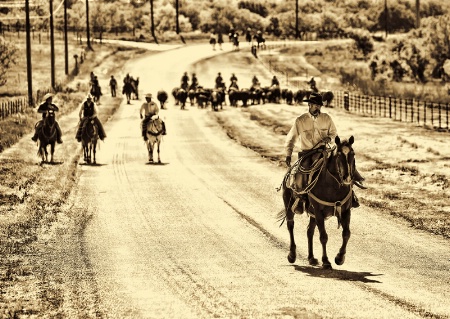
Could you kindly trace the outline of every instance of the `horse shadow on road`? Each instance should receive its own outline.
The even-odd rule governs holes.
[[[359,272],[343,270],[335,269],[329,270],[323,269],[319,267],[305,266],[293,265],[296,271],[302,272],[312,277],[336,279],[346,281],[350,281],[366,283],[383,283],[380,281],[368,278],[374,276],[382,276],[382,274],[374,274],[370,272]]]
[[[107,165],[108,164],[94,163],[83,163],[85,162],[78,164],[84,166],[98,167]]]
[[[165,163],[161,162],[157,163],[159,162],[147,162],[144,164],[152,166],[164,166],[169,164],[170,163]]]
[[[41,166],[48,165],[53,166],[60,165],[61,165],[65,162],[63,161],[56,161],[50,162],[46,161],[42,161],[37,164]]]

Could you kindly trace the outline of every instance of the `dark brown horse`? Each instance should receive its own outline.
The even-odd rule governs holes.
[[[307,231],[308,245],[308,260],[311,265],[318,265],[318,260],[314,257],[313,248],[313,238],[316,225],[319,230],[322,247],[322,263],[324,269],[332,269],[331,263],[328,258],[326,248],[328,237],[325,227],[325,220],[336,215],[338,222],[338,226],[342,225],[342,245],[334,260],[337,265],[343,265],[345,258],[346,248],[350,235],[350,222],[352,202],[352,190],[355,168],[355,154],[353,148],[354,138],[353,136],[348,140],[341,141],[339,137],[335,138],[336,147],[332,149],[316,149],[312,151],[317,159],[309,168],[302,167],[302,157],[290,168],[282,182],[283,200],[285,209],[279,213],[282,220],[287,219],[287,226],[290,236],[290,251],[288,255],[288,261],[293,264],[296,259],[296,246],[294,238],[294,209],[298,202],[297,198],[299,194],[303,192],[308,194],[308,204],[305,209],[310,217]],[[306,171],[312,174],[311,182],[302,190],[298,190],[290,185],[291,177]]]
[[[93,119],[87,119],[83,126],[81,136],[84,158],[85,163],[90,164],[96,164],[96,148],[99,137],[97,125]]]
[[[48,162],[48,155],[47,146],[50,145],[50,153],[51,157],[50,159],[50,163],[53,163],[54,159],[53,157],[55,149],[55,144],[57,140],[57,131],[56,124],[55,115],[54,111],[48,111],[41,127],[38,131],[39,144],[38,155],[41,157],[42,161],[41,163]]]

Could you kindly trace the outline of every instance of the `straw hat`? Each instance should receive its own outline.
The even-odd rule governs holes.
[[[44,95],[43,100],[43,101],[47,101],[48,99],[53,97],[54,95],[52,93],[48,93]]]
[[[152,94],[151,93],[147,93],[145,96],[145,98],[152,98]]]

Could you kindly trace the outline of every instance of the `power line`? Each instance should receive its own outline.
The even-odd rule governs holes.
[[[23,20],[27,18],[25,17],[2,17],[1,19],[0,17],[0,21],[13,20]],[[49,15],[43,16],[31,16],[28,18],[33,19],[47,19],[50,17],[50,13]],[[57,8],[54,10],[53,15],[59,11],[63,6],[65,0],[62,0],[59,4]]]

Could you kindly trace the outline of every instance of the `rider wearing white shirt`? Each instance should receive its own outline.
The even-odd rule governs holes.
[[[152,116],[160,114],[159,113],[159,109],[158,105],[154,102],[152,100],[152,94],[150,93],[145,96],[146,102],[143,103],[141,107],[139,112],[140,114],[140,118],[143,119],[142,124],[141,122],[142,134],[145,142],[147,139],[147,133],[146,135],[148,121],[149,122],[150,121]],[[162,135],[166,135],[166,130],[164,121],[161,120],[162,124],[163,131]]]

